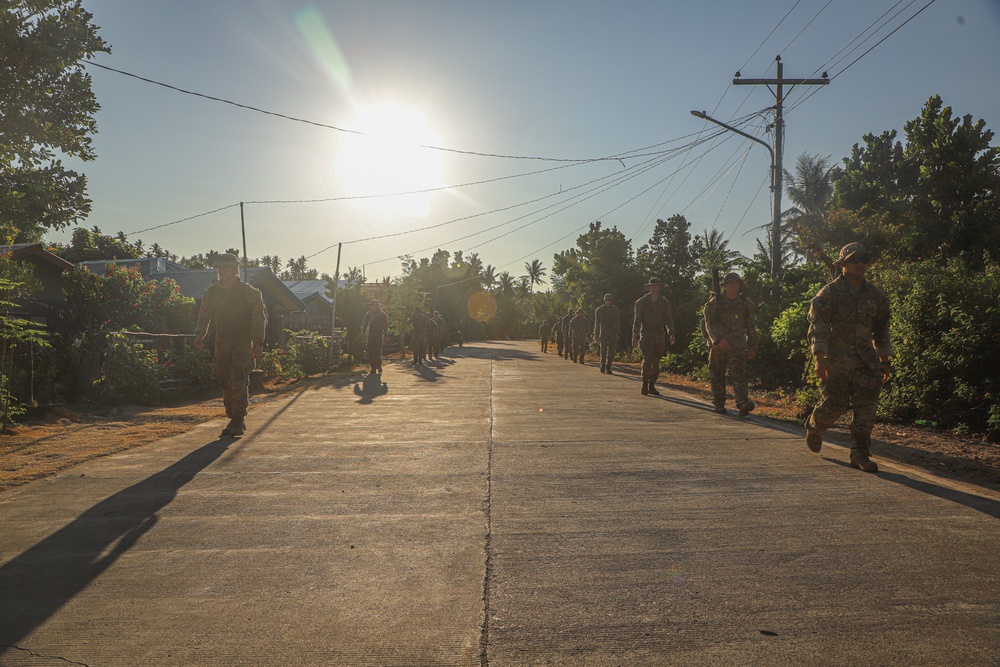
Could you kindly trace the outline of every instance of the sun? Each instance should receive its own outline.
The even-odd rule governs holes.
[[[341,190],[347,196],[365,198],[354,200],[358,207],[377,216],[423,218],[430,214],[435,192],[401,195],[396,194],[437,188],[443,186],[443,157],[440,151],[420,147],[440,145],[440,139],[433,126],[422,113],[410,107],[395,103],[384,103],[359,109],[348,127],[362,133],[345,135],[339,143],[334,160],[334,173]]]

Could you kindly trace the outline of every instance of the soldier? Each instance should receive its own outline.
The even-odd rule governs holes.
[[[551,327],[552,335],[555,339],[557,347],[557,352],[558,356],[562,357],[564,353],[564,349],[565,343],[561,323],[561,319],[557,318]]]
[[[369,363],[371,368],[370,374],[382,373],[382,352],[384,341],[388,328],[388,315],[380,309],[380,303],[378,299],[372,299],[370,303],[370,310],[365,314],[362,324],[362,335],[367,335],[367,347]]]
[[[572,342],[570,336],[570,322],[575,315],[571,306],[566,315],[561,318],[560,323],[561,328],[564,341],[564,349],[563,358],[570,359],[572,355]]]
[[[732,378],[736,405],[741,417],[747,416],[756,406],[749,398],[746,372],[747,360],[756,357],[755,304],[740,292],[744,284],[738,273],[731,272],[724,277],[721,295],[713,294],[703,311],[705,330],[709,345],[709,367],[715,413],[726,414],[726,380],[727,366]]]
[[[610,293],[604,295],[604,304],[595,310],[595,320],[594,337],[599,343],[601,362],[601,373],[612,374],[611,365],[617,349],[618,342],[620,338],[620,310],[613,303],[613,298]]]
[[[671,303],[660,292],[663,283],[657,278],[652,278],[645,286],[648,293],[635,302],[632,345],[639,345],[643,358],[642,374],[643,378],[642,394],[660,395],[655,386],[660,370],[659,366],[661,357],[665,354],[667,338],[672,346],[676,343],[675,329],[673,324]]]
[[[874,424],[881,387],[888,377],[892,352],[890,337],[890,303],[883,291],[864,278],[871,258],[867,248],[862,243],[852,243],[843,247],[835,264],[841,268],[842,275],[822,288],[812,301],[808,316],[809,325],[808,338],[815,360],[815,371],[820,381],[823,399],[806,421],[807,445],[812,452],[819,452],[822,446],[822,434],[843,414],[853,407],[853,417],[850,427],[851,441],[850,465],[866,472],[877,472],[878,466],[870,457],[871,434]]]
[[[588,341],[587,339],[589,328],[584,309],[579,307],[570,323],[573,358],[574,363],[584,364],[584,359]]]
[[[240,437],[246,432],[245,417],[248,408],[250,371],[254,368],[254,360],[260,356],[267,325],[267,318],[261,291],[239,279],[239,258],[227,252],[219,256],[215,264],[218,274],[218,281],[209,287],[203,296],[195,331],[194,348],[200,349],[210,329],[215,336],[214,372],[223,385],[225,410],[231,422],[221,431],[223,436]]]
[[[539,327],[539,336],[541,352],[546,354],[549,341],[549,335],[551,331],[551,325],[548,319],[545,319]]]
[[[422,366],[426,357],[427,349],[427,334],[428,330],[433,324],[429,318],[424,315],[421,306],[416,306],[413,316],[409,319],[412,327],[411,342],[414,358],[414,366]]]
[[[435,311],[435,321],[437,325],[437,332],[438,336],[437,341],[437,348],[438,356],[447,347],[448,341],[448,325],[439,311]]]

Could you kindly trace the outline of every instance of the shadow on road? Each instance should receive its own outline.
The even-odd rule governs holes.
[[[356,383],[354,386],[354,393],[359,397],[358,404],[365,405],[371,404],[376,397],[387,394],[389,390],[388,384],[381,381],[381,375],[369,374],[364,379],[362,383]]]
[[[914,478],[904,474],[895,472],[880,471],[874,474],[878,479],[892,482],[947,500],[966,506],[995,518],[1000,518],[1000,502],[986,497],[971,494],[924,480]],[[849,463],[826,457],[822,457],[827,461],[843,467],[850,468]],[[859,474],[873,474],[871,473],[862,473],[859,470]]]
[[[232,441],[222,438],[202,446],[163,470],[111,496],[88,509],[67,525],[0,567],[0,649],[16,645],[92,582],[133,546],[157,521],[157,513],[174,500],[179,490],[224,453]]]

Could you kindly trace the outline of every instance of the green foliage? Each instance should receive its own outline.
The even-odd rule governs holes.
[[[96,226],[89,230],[81,227],[73,230],[71,243],[67,245],[55,244],[49,248],[51,252],[74,264],[85,261],[123,259],[135,259],[141,257],[141,240],[135,245],[128,243],[126,235],[120,232],[117,236],[104,235]]]
[[[982,270],[971,270],[958,258],[943,262],[928,260],[880,268],[877,282],[888,292],[893,309],[892,334],[895,351],[893,378],[884,394],[881,410],[892,417],[931,419],[949,427],[964,426],[974,431],[997,431],[1000,390],[1000,358],[996,353],[996,332],[1000,330],[1000,306],[996,297],[1000,292],[1000,264],[984,258]]]
[[[172,280],[156,281],[145,281],[136,268],[125,268],[109,265],[105,275],[94,274],[84,269],[77,269],[63,274],[68,302],[72,315],[82,330],[91,334],[113,330],[140,330],[152,333],[173,333],[188,332],[194,329],[196,314],[195,301],[182,295],[178,286]]]
[[[2,344],[0,356],[0,425],[5,431],[10,421],[25,413],[17,397],[12,393],[13,377],[16,372],[14,367],[15,353],[22,349],[31,355],[36,347],[48,347],[47,333],[32,322],[19,318],[10,316],[10,309],[16,307],[15,303],[9,299],[23,293],[24,284],[7,278],[0,278],[0,340]]]
[[[64,167],[56,152],[86,161],[94,158],[90,137],[97,129],[94,117],[99,107],[91,89],[91,80],[81,63],[98,52],[110,52],[108,45],[97,36],[97,28],[91,22],[92,17],[77,0],[11,0],[0,9],[0,42],[3,46],[3,66],[0,71],[0,142],[0,227],[21,242],[39,242],[44,229],[60,229],[86,216],[90,210],[85,177]]]
[[[279,349],[273,349],[261,355],[257,360],[257,368],[263,372],[264,379],[273,379],[287,377],[283,360],[287,355],[286,351]]]
[[[115,333],[108,336],[108,346],[99,383],[100,391],[106,398],[134,401],[140,404],[157,404],[162,398],[161,381],[169,377],[169,370],[164,364],[160,364],[156,350],[148,350],[141,344],[130,341],[126,335]]]
[[[172,377],[187,381],[187,390],[195,394],[200,393],[217,386],[218,382],[214,374],[212,363],[212,354],[207,348],[197,349],[188,347],[178,354],[172,354],[167,362]]]

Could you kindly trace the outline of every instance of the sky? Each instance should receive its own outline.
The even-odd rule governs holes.
[[[744,78],[773,78],[779,54],[787,78],[831,77],[829,86],[799,86],[786,95],[784,165],[790,172],[803,152],[841,161],[867,132],[900,131],[935,93],[954,110],[1000,130],[1000,0],[937,0],[860,59],[863,53],[927,4],[928,0],[765,0],[755,2],[652,0],[507,0],[500,2],[445,0],[303,2],[283,0],[83,0],[113,52],[96,56],[92,62],[194,92],[271,112],[267,114],[191,95],[88,65],[99,105],[94,162],[65,161],[87,174],[93,209],[82,225],[162,247],[181,256],[242,247],[240,201],[248,256],[308,257],[308,265],[332,276],[342,242],[341,271],[359,266],[370,281],[401,274],[400,256],[428,257],[438,248],[478,253],[483,262],[521,276],[525,262],[538,258],[545,267],[595,220],[624,232],[636,249],[648,241],[656,219],[683,213],[695,235],[716,228],[740,251],[752,255],[770,220],[769,156],[765,148],[689,114],[698,109],[769,142],[773,92],[764,86],[731,86],[736,71]],[[72,229],[47,235],[47,240],[66,242]]]

